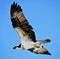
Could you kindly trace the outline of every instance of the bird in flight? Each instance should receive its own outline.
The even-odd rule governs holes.
[[[11,17],[12,25],[15,30],[16,30],[19,35],[21,39],[21,44],[17,45],[19,46],[14,46],[13,49],[22,50],[28,50],[36,54],[42,54],[51,55],[51,53],[49,53],[49,51],[45,48],[44,48],[43,44],[46,43],[50,42],[50,39],[40,40],[36,40],[35,32],[34,32],[32,27],[27,20],[23,13],[21,6],[20,7],[17,3],[13,2],[11,5],[11,11],[10,9]]]

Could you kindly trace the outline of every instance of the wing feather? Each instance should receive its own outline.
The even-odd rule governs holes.
[[[36,39],[35,34],[32,27],[29,23],[24,15],[20,6],[18,5],[16,5],[18,4],[14,2],[11,6],[11,19],[13,27],[15,28],[19,27],[21,30],[22,28],[22,30],[32,41],[36,42]]]

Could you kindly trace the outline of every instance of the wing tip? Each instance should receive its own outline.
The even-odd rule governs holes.
[[[22,12],[21,5],[20,7],[17,3],[13,2],[11,5],[11,16],[14,12],[18,11],[17,12],[19,11]]]
[[[43,53],[39,53],[37,52],[34,54],[38,54],[47,55],[51,55],[51,53],[47,51]]]
[[[49,55],[51,55],[51,52],[50,54],[47,50],[44,54]]]

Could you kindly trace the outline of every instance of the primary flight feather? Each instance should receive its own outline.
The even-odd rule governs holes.
[[[36,39],[35,32],[34,32],[32,27],[29,23],[24,15],[22,10],[21,7],[22,6],[20,6],[16,3],[14,1],[12,5],[11,3],[11,12],[10,10],[11,14],[11,19],[13,28],[15,28],[15,29],[18,33],[21,38],[21,44],[20,44],[17,46],[13,47],[13,49],[24,50],[28,50],[34,53],[39,54],[43,54],[52,55],[48,52],[49,51],[42,46],[44,45],[42,44],[47,43],[51,41],[49,39],[43,40],[41,40],[37,41]]]

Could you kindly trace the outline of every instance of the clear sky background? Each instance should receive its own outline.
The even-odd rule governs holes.
[[[60,34],[60,28],[59,24],[60,26],[60,20],[59,18],[60,14],[59,16],[60,12],[60,1],[58,0],[0,0],[0,59],[59,59],[60,57],[60,39],[59,34],[60,36],[59,32]],[[48,38],[51,39],[51,43],[46,43],[45,46],[49,51],[52,55],[51,56],[47,55],[43,55],[39,54],[39,55],[29,52],[31,51],[23,50],[25,51],[21,50],[22,51],[18,50],[13,50],[13,48],[14,46],[19,44],[20,43],[20,39],[19,36],[15,30],[12,26],[10,18],[10,7],[11,5],[14,1],[18,3],[22,7],[24,14],[34,29],[34,30],[36,34],[36,38],[37,40],[46,39]]]

